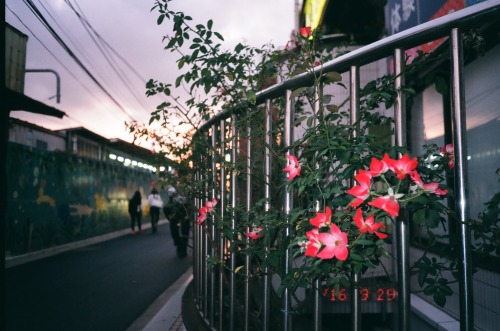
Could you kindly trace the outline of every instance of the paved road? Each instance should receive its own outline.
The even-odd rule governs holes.
[[[179,259],[176,255],[168,224],[161,224],[156,234],[152,234],[149,228],[140,235],[127,235],[107,241],[6,269],[6,331],[60,331],[116,331],[125,330],[172,284],[188,269],[192,262],[190,257]]]

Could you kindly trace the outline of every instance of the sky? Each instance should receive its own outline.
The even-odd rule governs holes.
[[[164,49],[163,37],[172,32],[168,25],[157,25],[158,11],[152,10],[155,0],[5,0],[5,21],[28,36],[26,64],[27,69],[43,70],[47,69],[56,71],[60,77],[60,104],[56,100],[56,76],[49,72],[28,72],[25,76],[25,95],[65,112],[68,116],[61,119],[19,111],[11,111],[11,116],[53,130],[77,127],[83,127],[108,139],[117,138],[130,142],[133,138],[127,133],[124,123],[128,121],[148,122],[152,111],[162,102],[167,100],[161,96],[146,97],[145,84],[150,78],[173,85],[178,74],[176,62],[178,55]],[[173,0],[170,5],[173,10],[180,11],[192,17],[194,22],[205,24],[211,18],[214,22],[213,30],[221,33],[225,40],[222,44],[223,49],[232,49],[239,41],[255,47],[270,43],[283,48],[295,27],[295,0]],[[32,11],[34,5],[74,56],[70,56]]]

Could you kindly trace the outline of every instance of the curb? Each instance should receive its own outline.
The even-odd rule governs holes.
[[[9,268],[15,266],[30,262],[55,255],[71,250],[84,247],[109,240],[129,234],[130,234],[130,228],[125,229],[103,235],[82,240],[70,243],[25,254],[16,256],[8,257],[5,258],[5,268]],[[158,222],[158,224],[169,223],[167,219],[163,219]],[[143,225],[143,230],[151,227],[150,223]]]
[[[178,319],[181,314],[182,297],[186,288],[193,278],[192,271],[192,267],[190,267],[184,274],[151,304],[148,308],[126,331],[150,331],[169,330]]]

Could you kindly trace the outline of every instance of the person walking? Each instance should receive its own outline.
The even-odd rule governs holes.
[[[150,206],[150,214],[151,220],[152,232],[155,233],[157,232],[157,226],[161,209],[163,208],[163,201],[156,188],[153,188],[151,192],[148,197],[148,202]]]
[[[183,258],[187,256],[187,251],[190,228],[190,222],[188,210],[189,208],[186,203],[186,199],[178,194],[175,190],[169,191],[168,203],[165,205],[164,210],[165,217],[169,220],[171,233],[177,251],[177,255],[179,258]]]
[[[141,202],[142,198],[140,193],[137,189],[134,194],[132,198],[128,200],[128,210],[131,220],[131,234],[135,235],[135,226],[137,222],[138,232],[142,234],[142,213]]]

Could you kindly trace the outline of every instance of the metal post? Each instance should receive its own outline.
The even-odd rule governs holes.
[[[252,176],[251,157],[252,148],[251,139],[251,125],[250,127],[251,120],[247,120],[246,155],[246,210],[248,214],[252,206],[252,185],[251,174]],[[251,266],[250,255],[246,253],[245,258],[245,267],[244,310],[244,331],[249,331],[250,309],[250,270]],[[245,242],[245,247],[248,249],[250,245],[250,239],[247,235]],[[247,219],[247,223],[246,232],[250,232],[250,226],[249,219]]]
[[[201,289],[203,294],[200,301],[202,305],[200,309],[204,318],[206,318],[208,312],[207,307],[208,298],[207,287],[208,282],[207,275],[208,266],[206,258],[207,252],[207,246],[208,240],[206,231],[203,230],[207,226],[206,219],[204,224],[198,227],[200,232],[199,248],[200,254],[199,253],[200,267],[200,282],[202,287]],[[199,179],[206,184],[203,185],[203,192],[201,196],[200,206],[202,206],[206,203],[206,199],[208,191],[208,184],[206,180],[208,173],[208,164],[209,160],[207,156],[208,154],[208,146],[204,145],[203,158],[203,177]],[[205,136],[204,144],[209,137]]]
[[[25,73],[29,73],[31,72],[35,73],[46,72],[52,73],[55,75],[56,79],[56,102],[59,103],[60,103],[60,77],[58,73],[55,70],[51,69],[25,69]]]
[[[455,163],[455,181],[457,214],[459,217],[460,245],[459,249],[460,259],[460,276],[459,287],[460,309],[460,329],[463,331],[474,330],[472,268],[472,263],[470,251],[471,244],[470,231],[468,224],[469,214],[467,200],[467,166],[466,157],[467,153],[466,138],[466,118],[465,99],[463,79],[463,62],[462,35],[460,31],[456,28],[451,31],[450,41],[451,45],[451,68],[452,75],[451,79],[452,93],[453,132]]]
[[[199,263],[199,254],[197,250],[199,246],[199,231],[198,227],[195,227],[193,233],[194,231],[193,255],[193,275],[195,290],[195,299],[197,304],[199,304],[199,297],[200,286],[198,282],[199,276],[198,261]],[[195,159],[195,180],[198,181],[200,177],[200,159],[199,157]],[[197,211],[200,206],[200,202],[198,197],[194,197],[194,203]],[[196,219],[196,213],[195,216]]]
[[[217,181],[216,162],[216,156],[217,144],[216,140],[217,134],[217,129],[216,125],[212,125],[212,157],[211,161],[212,181],[212,186],[211,195],[212,199],[216,198],[216,185]],[[209,325],[213,328],[215,321],[215,286],[216,272],[214,266],[210,266],[210,290],[209,318]],[[210,217],[210,222],[209,229],[212,241],[210,245],[210,255],[212,258],[215,254],[215,251],[216,229],[214,220]]]
[[[231,123],[231,182],[230,186],[231,198],[231,206],[232,210],[231,217],[231,231],[232,235],[229,240],[230,244],[230,271],[231,269],[230,278],[229,309],[230,309],[229,328],[230,331],[234,330],[235,295],[236,279],[235,280],[236,260],[236,253],[234,248],[235,242],[234,236],[236,235],[236,225],[237,185],[237,172],[236,167],[238,143],[238,130],[236,125],[237,117],[233,113]]]
[[[292,145],[293,139],[293,123],[294,101],[291,97],[291,90],[286,90],[286,103],[284,121],[284,146],[287,150],[286,155],[291,155],[289,147]],[[292,327],[291,310],[291,296],[290,289],[285,288],[282,297],[283,331],[291,331]],[[288,189],[288,185],[285,185],[284,191],[285,189],[284,214],[287,219],[286,220],[285,228],[283,234],[284,237],[290,237],[291,233],[289,216],[293,203],[293,197],[291,193]],[[284,255],[284,271],[286,275],[291,271],[292,253],[290,248],[287,248]]]
[[[398,330],[402,331],[406,331],[410,330],[410,276],[409,272],[410,268],[409,259],[409,229],[408,218],[401,216],[396,219],[397,227],[397,257],[398,263],[397,267],[398,275],[398,302],[399,316],[398,320],[399,326]],[[395,72],[396,76],[395,83],[395,87],[397,94],[394,106],[395,118],[395,143],[399,146],[406,146],[406,141],[405,136],[406,132],[405,99],[403,94],[400,89],[403,85],[404,79],[403,71],[404,65],[404,50],[397,48],[394,53]]]
[[[220,264],[219,267],[219,285],[218,289],[219,291],[218,316],[219,322],[218,327],[220,331],[224,330],[223,326],[224,314],[224,277],[225,267],[224,269],[225,259],[224,253],[225,247],[225,240],[222,229],[218,229],[218,244]],[[220,125],[220,145],[221,155],[220,178],[220,216],[222,221],[225,217],[226,199],[226,187],[225,158],[225,138],[226,140],[225,125],[226,125],[225,120],[221,120]]]
[[[357,125],[353,131],[353,138],[357,138],[359,135],[359,112],[360,108],[359,95],[359,90],[360,82],[359,84],[360,75],[358,66],[351,66],[350,71],[350,106],[351,110],[350,115],[350,122],[352,126]],[[357,286],[352,286],[351,291],[352,302],[351,303],[352,331],[360,331],[362,326],[361,311],[361,301]],[[356,284],[358,284],[361,278],[360,274],[352,272],[352,281]]]
[[[321,331],[322,329],[322,280],[323,279],[319,278],[315,280],[313,289],[314,293],[313,297],[314,303],[313,322],[315,331]],[[322,96],[322,92],[323,86],[315,88],[314,98],[313,111],[316,116],[313,122],[313,127],[316,129],[318,125],[318,117],[323,109],[320,109],[320,99]],[[320,207],[320,201],[316,200],[314,203],[314,210],[319,213]],[[320,164],[316,163],[316,169],[319,169]]]
[[[209,298],[208,293],[208,270],[209,268],[206,257],[208,253],[209,245],[209,239],[207,231],[209,225],[209,221],[207,218],[204,225],[199,227],[201,232],[201,239],[202,239],[200,243],[202,246],[201,254],[200,258],[203,263],[202,265],[203,277],[203,315],[206,319],[208,315],[208,302]],[[206,144],[205,150],[204,157],[205,155],[204,170],[205,178],[208,179],[208,173],[210,160],[208,156],[209,155],[209,149]],[[207,197],[209,188],[208,181],[207,179],[204,186],[204,192],[203,197]],[[208,131],[205,141],[203,142],[208,144],[208,136],[209,132]],[[205,204],[206,200],[202,202]]]
[[[265,105],[265,130],[266,134],[265,139],[265,148],[264,171],[264,197],[265,201],[264,208],[264,212],[267,213],[271,210],[271,189],[270,191],[271,183],[271,155],[272,133],[272,109],[271,100],[267,99]],[[264,270],[263,285],[263,296],[262,311],[263,315],[262,322],[262,331],[268,331],[270,327],[270,288],[271,280],[269,267],[266,266]],[[269,243],[265,248],[266,258],[270,252]]]

